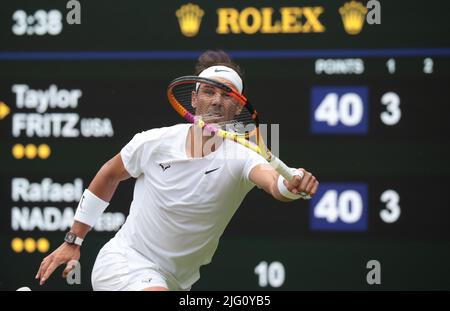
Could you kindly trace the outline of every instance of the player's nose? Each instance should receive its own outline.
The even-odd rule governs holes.
[[[220,94],[216,93],[213,99],[212,100],[211,105],[214,106],[219,106],[223,105],[222,98]]]

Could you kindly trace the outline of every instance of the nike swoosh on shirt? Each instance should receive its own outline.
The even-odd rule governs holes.
[[[206,171],[205,174],[205,175],[215,171],[221,168],[219,166],[218,168]]]

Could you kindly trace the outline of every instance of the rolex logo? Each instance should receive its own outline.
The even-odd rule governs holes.
[[[355,35],[360,33],[363,27],[365,21],[365,17],[368,10],[364,5],[359,2],[352,1],[344,4],[339,10],[339,12],[341,15],[344,26],[346,32],[351,35]]]
[[[199,6],[191,3],[181,6],[176,12],[176,16],[177,16],[181,31],[185,36],[190,37],[197,35],[200,27],[201,22],[204,12]]]

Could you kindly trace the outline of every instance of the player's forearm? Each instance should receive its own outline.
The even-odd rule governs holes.
[[[110,167],[110,162],[105,163],[91,182],[88,188],[91,192],[104,201],[109,202],[112,198],[121,180],[118,177],[111,173]]]
[[[278,189],[277,183],[278,181],[278,175],[272,182],[270,188],[270,194],[276,199],[282,202],[289,202],[293,200],[291,200],[283,196]]]
[[[119,183],[124,180],[130,178],[130,176],[124,167],[120,154],[117,155],[104,164],[98,172],[90,184],[88,189],[98,197],[104,201],[109,202],[112,198],[114,194]]]
[[[81,200],[75,216],[75,220],[70,230],[77,236],[84,239],[87,234],[95,223],[95,219],[100,216],[103,211],[112,197],[120,181],[110,177],[102,167],[94,178],[88,188],[91,193],[91,195],[85,191]],[[104,201],[103,206],[97,206],[97,204],[92,204],[92,196],[97,197],[94,202],[97,200]],[[91,222],[87,221],[93,217],[84,218],[76,218],[81,216],[77,213],[81,213],[84,215],[96,215]],[[84,212],[77,211],[83,203]],[[97,209],[97,211],[91,210],[92,209]]]
[[[102,166],[90,184],[87,190],[83,194],[75,215],[75,221],[71,229],[75,233],[80,237],[84,237],[87,233],[94,225],[103,212],[107,207],[115,192],[120,181],[124,180],[130,177],[130,176],[124,167],[120,154],[118,154]]]
[[[74,221],[74,223],[72,226],[70,231],[74,233],[77,236],[84,239],[87,234],[90,230],[92,228],[88,225],[77,221]]]
[[[285,197],[279,192],[277,184],[279,175],[271,166],[267,164],[268,165],[258,165],[254,167],[250,173],[250,178],[258,187],[262,189],[273,197],[277,200],[284,202],[289,202],[290,200]]]
[[[280,192],[277,185],[278,181],[279,174],[274,170],[272,168],[268,168],[264,177],[264,180],[261,185],[264,190],[274,198],[279,201],[284,202],[290,202],[291,200],[283,196]]]

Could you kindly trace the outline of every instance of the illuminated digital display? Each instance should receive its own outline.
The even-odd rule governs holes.
[[[0,290],[14,290],[22,286],[40,289],[34,277],[42,258],[59,246],[72,223],[74,212],[82,193],[102,165],[113,156],[139,131],[184,122],[167,103],[166,87],[173,78],[193,73],[196,60],[203,50],[220,48],[228,52],[245,71],[245,94],[259,112],[262,123],[279,124],[280,156],[289,166],[303,167],[313,172],[322,184],[313,200],[286,204],[276,201],[257,188],[249,194],[227,228],[212,263],[202,269],[202,278],[192,289],[282,290],[335,289],[373,289],[366,281],[366,263],[373,258],[387,267],[380,289],[450,289],[450,201],[447,195],[450,173],[449,121],[450,49],[448,13],[450,6],[448,1],[381,1],[381,24],[369,24],[366,19],[367,9],[362,1],[265,1],[178,1],[160,4],[142,0],[132,2],[82,1],[80,23],[69,24],[66,1],[38,1],[3,1],[0,5],[0,172],[0,241],[3,265],[0,274]],[[131,179],[120,185],[108,209],[86,239],[81,258],[82,284],[69,286],[57,273],[43,289],[91,289],[90,272],[98,251],[123,224],[128,214],[134,183]],[[404,278],[413,268],[417,276],[415,280]]]

